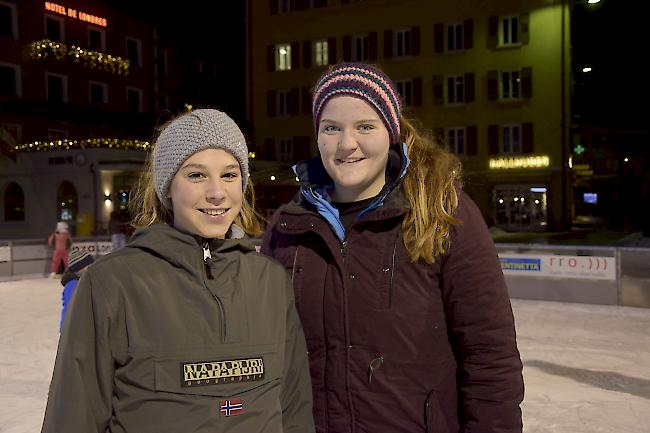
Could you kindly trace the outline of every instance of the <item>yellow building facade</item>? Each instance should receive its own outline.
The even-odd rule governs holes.
[[[253,147],[259,160],[277,162],[280,168],[317,154],[310,110],[310,87],[328,65],[341,61],[358,61],[380,65],[396,83],[405,105],[404,115],[419,119],[423,127],[432,130],[442,144],[461,157],[465,174],[464,188],[478,204],[489,224],[512,230],[542,230],[566,227],[570,220],[571,197],[568,162],[570,103],[569,5],[559,1],[473,1],[442,2],[427,0],[328,0],[247,0],[247,117],[253,129]],[[273,182],[268,176],[257,180],[265,188],[296,183],[290,171],[279,168]]]

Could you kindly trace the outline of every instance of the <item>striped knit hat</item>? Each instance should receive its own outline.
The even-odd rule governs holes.
[[[342,95],[356,97],[369,103],[377,112],[388,130],[392,144],[398,143],[400,139],[400,126],[399,122],[401,105],[399,95],[393,82],[384,72],[373,66],[355,63],[342,63],[333,66],[320,77],[315,87],[312,102],[312,112],[315,131],[318,135],[318,127],[323,108],[328,99],[335,96]]]

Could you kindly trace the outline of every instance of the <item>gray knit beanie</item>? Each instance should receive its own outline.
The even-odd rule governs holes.
[[[246,190],[249,172],[248,163],[248,151],[244,136],[239,128],[233,120],[223,112],[213,109],[198,109],[174,119],[160,134],[155,144],[153,157],[154,171],[154,183],[158,197],[164,206],[169,209],[173,208],[171,202],[167,196],[167,192],[173,177],[184,161],[193,154],[199,151],[207,149],[222,149],[231,153],[239,162],[242,178],[242,186],[244,191]]]

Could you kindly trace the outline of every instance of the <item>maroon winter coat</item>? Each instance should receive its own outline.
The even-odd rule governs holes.
[[[411,261],[403,243],[401,223],[409,207],[398,181],[386,186],[384,203],[355,222],[342,242],[325,218],[301,194],[274,214],[265,234],[262,251],[275,257],[291,272],[298,311],[302,320],[308,346],[314,399],[314,416],[318,432],[345,433],[417,432],[512,433],[522,431],[520,404],[523,397],[522,366],[516,344],[514,324],[509,298],[494,246],[482,217],[474,202],[462,191],[455,216],[463,222],[451,230],[451,248],[433,264]],[[302,178],[304,191],[309,191],[308,169],[296,170]]]

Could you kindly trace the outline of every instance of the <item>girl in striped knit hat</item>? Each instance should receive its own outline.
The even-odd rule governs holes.
[[[313,90],[312,105],[313,125],[320,156],[293,166],[301,188],[294,200],[277,210],[265,232],[262,251],[277,258],[293,275],[293,286],[308,345],[317,432],[521,432],[522,367],[516,343],[512,310],[497,255],[479,209],[459,186],[460,162],[402,115],[401,99],[392,80],[376,66],[348,63],[333,66],[320,77]]]

